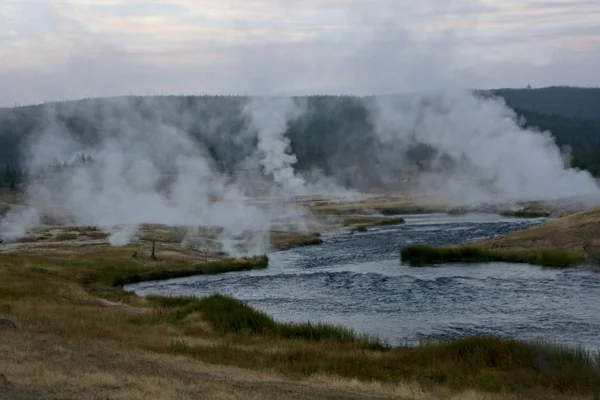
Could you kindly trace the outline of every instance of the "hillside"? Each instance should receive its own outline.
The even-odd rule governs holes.
[[[508,105],[513,108],[545,114],[554,115],[571,118],[596,119],[600,118],[600,88],[555,87],[549,87],[537,89],[499,89],[488,91],[497,96],[504,98]]]
[[[248,150],[253,147],[246,134],[252,127],[243,111],[249,98],[238,96],[163,96],[91,99],[38,105],[0,110],[0,174],[12,175],[4,169],[5,164],[18,165],[29,142],[41,132],[61,131],[66,140],[74,139],[85,147],[92,147],[107,135],[120,136],[130,126],[151,130],[161,124],[187,132],[206,149],[221,170],[233,173],[250,154]],[[408,167],[419,169],[434,159],[442,160],[441,168],[447,168],[453,162],[426,145],[408,141],[404,150],[390,149],[375,137],[372,115],[368,113],[374,99],[348,96],[312,96],[293,99],[304,104],[303,113],[290,121],[284,136],[290,140],[291,151],[297,156],[296,170],[309,171],[317,169],[329,176],[335,170],[342,185],[348,182],[377,185],[382,161],[390,159],[407,161],[390,172],[391,176],[402,175]],[[501,89],[479,93],[485,96],[500,96],[523,117],[528,127],[535,127],[552,133],[558,145],[572,147],[575,166],[600,174],[600,125],[600,89],[551,87],[542,89]],[[429,99],[419,106],[430,107],[437,101]],[[0,185],[8,186],[8,178],[0,176]],[[411,126],[403,126],[409,138]],[[61,163],[72,160],[56,159]],[[407,97],[398,97],[404,102]]]

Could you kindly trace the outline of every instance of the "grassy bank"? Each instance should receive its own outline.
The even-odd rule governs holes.
[[[268,258],[264,256],[247,259],[229,259],[182,267],[164,268],[153,270],[147,270],[141,269],[137,271],[123,272],[119,272],[118,276],[113,278],[112,285],[121,287],[125,285],[148,281],[154,281],[202,275],[211,275],[230,272],[243,271],[255,269],[263,269],[268,267]],[[101,278],[104,280],[108,278]]]
[[[10,392],[9,398],[134,398],[175,398],[216,391],[246,391],[244,380],[251,372],[259,377],[246,393],[260,393],[259,399],[272,396],[294,397],[294,393],[304,393],[304,397],[343,398],[364,398],[374,393],[407,398],[449,398],[468,391],[495,393],[496,398],[585,398],[600,393],[600,375],[598,361],[592,355],[577,349],[491,338],[472,338],[453,341],[428,342],[415,347],[391,347],[376,338],[362,335],[341,327],[319,324],[297,324],[281,323],[241,302],[226,296],[216,295],[200,299],[157,297],[142,298],[121,290],[122,283],[193,273],[216,273],[265,266],[266,259],[226,260],[199,265],[166,255],[162,261],[132,258],[130,249],[81,249],[75,255],[53,254],[0,254],[0,317],[14,321],[19,329],[3,332],[0,351],[3,357],[0,373],[8,386],[0,382],[0,396]],[[298,381],[305,382],[285,395],[280,390]],[[224,378],[231,385],[219,386],[215,383]],[[328,390],[317,389],[315,379]],[[161,395],[163,388],[176,388]],[[139,396],[131,396],[133,390],[141,392]]]
[[[549,249],[575,255],[585,256],[583,246],[588,245],[594,253],[600,253],[600,207],[598,207],[549,221],[524,230],[493,238],[472,244],[476,247],[491,250],[503,249],[501,251],[535,252],[541,249]]]
[[[404,224],[406,221],[401,217],[381,217],[359,216],[347,216],[343,218],[343,226],[350,229],[354,232],[366,232],[370,228],[386,226],[399,225]]]
[[[360,206],[333,207],[325,206],[317,207],[312,211],[317,214],[340,215],[365,215],[380,214],[386,216],[392,216],[418,214],[426,214],[447,212],[448,208],[431,208],[416,206],[404,206],[400,207],[388,206]]]
[[[271,250],[282,251],[298,247],[318,245],[323,243],[319,233],[301,233],[295,232],[273,231],[271,233]]]
[[[378,214],[388,216],[414,214],[422,214],[440,212],[446,212],[450,209],[443,205],[420,201],[422,202],[407,199],[403,200],[395,200],[389,199],[387,200],[372,200],[344,203],[338,203],[316,204],[311,207],[312,211],[317,214],[342,215],[374,215]]]
[[[509,217],[524,218],[547,218],[551,216],[550,212],[542,210],[519,210],[517,211],[503,211],[500,215]]]
[[[408,262],[411,266],[419,266],[449,263],[473,263],[496,262],[524,263],[549,267],[568,267],[579,264],[585,261],[585,258],[580,255],[566,252],[545,250],[513,251],[507,250],[491,250],[482,248],[465,246],[461,247],[454,247],[436,248],[428,246],[410,246],[401,250],[401,257],[404,262]]]

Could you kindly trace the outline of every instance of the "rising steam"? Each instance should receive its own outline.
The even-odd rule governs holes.
[[[572,169],[565,165],[566,159],[549,133],[524,128],[514,112],[500,99],[481,97],[469,92],[447,92],[436,95],[401,97],[377,97],[371,107],[371,120],[378,139],[386,148],[386,154],[400,155],[396,159],[410,175],[418,175],[413,188],[456,204],[493,203],[538,200],[554,200],[568,197],[600,194],[598,187],[589,172]],[[420,171],[415,171],[415,166],[402,157],[407,149],[417,145],[426,146],[432,154]],[[382,175],[390,171],[389,157],[382,160]]]
[[[82,102],[75,106],[45,106],[44,122],[31,138],[23,157],[33,175],[26,189],[28,208],[10,213],[2,220],[0,227],[4,239],[15,239],[40,222],[99,226],[110,234],[109,241],[114,247],[128,244],[144,222],[185,227],[191,232],[200,227],[210,227],[217,232],[218,249],[233,255],[259,254],[268,251],[270,230],[277,229],[307,230],[308,215],[292,201],[295,196],[306,195],[353,198],[366,181],[377,182],[380,188],[392,188],[406,195],[424,194],[457,205],[558,199],[573,196],[597,195],[600,191],[589,173],[567,168],[565,159],[549,134],[523,128],[516,115],[501,100],[482,97],[469,92],[446,92],[438,94],[377,97],[359,100],[367,116],[363,125],[341,125],[340,129],[318,131],[319,141],[337,140],[341,145],[325,151],[320,141],[316,143],[318,168],[303,159],[303,170],[296,170],[298,159],[288,135],[291,123],[312,117],[305,100],[286,98],[261,98],[241,101],[238,109],[219,115],[199,104],[190,107],[184,98],[115,98]],[[93,160],[52,173],[37,171],[53,163],[73,160],[80,153],[90,154]],[[74,131],[64,122],[73,120],[95,128],[95,135]],[[301,131],[294,140],[301,143],[310,139]],[[185,237],[184,244],[195,245]]]
[[[291,151],[289,138],[285,137],[289,121],[300,116],[303,110],[301,105],[290,98],[270,98],[268,99],[254,99],[249,102],[244,109],[245,114],[249,116],[251,123],[250,129],[257,135],[257,155],[263,171],[266,176],[272,177],[273,181],[288,193],[298,193],[306,184],[304,179],[296,175],[294,167],[298,160]]]

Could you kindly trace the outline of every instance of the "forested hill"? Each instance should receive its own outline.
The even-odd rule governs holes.
[[[600,88],[553,87],[536,89],[501,89],[493,90],[489,92],[496,96],[503,97],[509,106],[515,109],[525,110],[543,114],[556,115],[571,118],[596,119],[600,119]]]
[[[124,126],[120,121],[132,118],[128,111],[135,110],[136,117],[152,121],[157,119],[185,131],[198,140],[225,169],[230,165],[235,165],[247,156],[245,144],[239,140],[241,132],[248,129],[248,122],[241,111],[248,98],[232,96],[161,96],[157,97],[125,97],[106,99],[89,99],[69,102],[12,108],[0,108],[0,171],[7,163],[12,168],[18,168],[21,151],[33,133],[46,129],[59,129],[91,145],[103,134],[115,134]],[[298,169],[320,168],[325,172],[332,168],[350,171],[370,165],[376,168],[377,160],[376,153],[382,151],[374,140],[367,110],[368,98],[337,96],[314,96],[306,98],[307,112],[290,125],[286,135],[290,138],[293,152],[298,156]],[[477,92],[484,96],[500,96],[527,121],[527,125],[551,131],[560,146],[568,146],[573,149],[574,165],[591,170],[595,174],[600,174],[600,89],[552,87],[541,89],[504,89]],[[404,155],[417,164],[432,154],[426,148],[418,147],[407,149]],[[167,110],[159,117],[155,116],[157,110]],[[52,115],[52,125],[48,124],[49,111]]]
[[[600,88],[550,87],[538,89],[499,89],[481,93],[504,98],[507,104],[526,120],[526,125],[550,131],[560,146],[567,146],[573,149],[573,166],[588,170],[595,175],[600,175]]]

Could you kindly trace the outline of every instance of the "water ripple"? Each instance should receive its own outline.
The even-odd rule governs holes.
[[[443,245],[463,243],[504,234],[530,226],[534,221],[485,216],[437,216],[407,216],[407,224],[376,229],[363,234],[326,236],[324,245],[270,254],[269,269],[137,284],[128,288],[142,295],[157,294],[203,296],[215,293],[230,294],[284,321],[317,321],[340,324],[365,332],[377,334],[394,343],[415,342],[424,338],[451,338],[483,334],[577,344],[594,349],[600,349],[600,274],[584,269],[554,270],[524,265],[497,263],[474,265],[453,264],[440,267],[412,268],[400,264],[399,248],[411,244]]]

